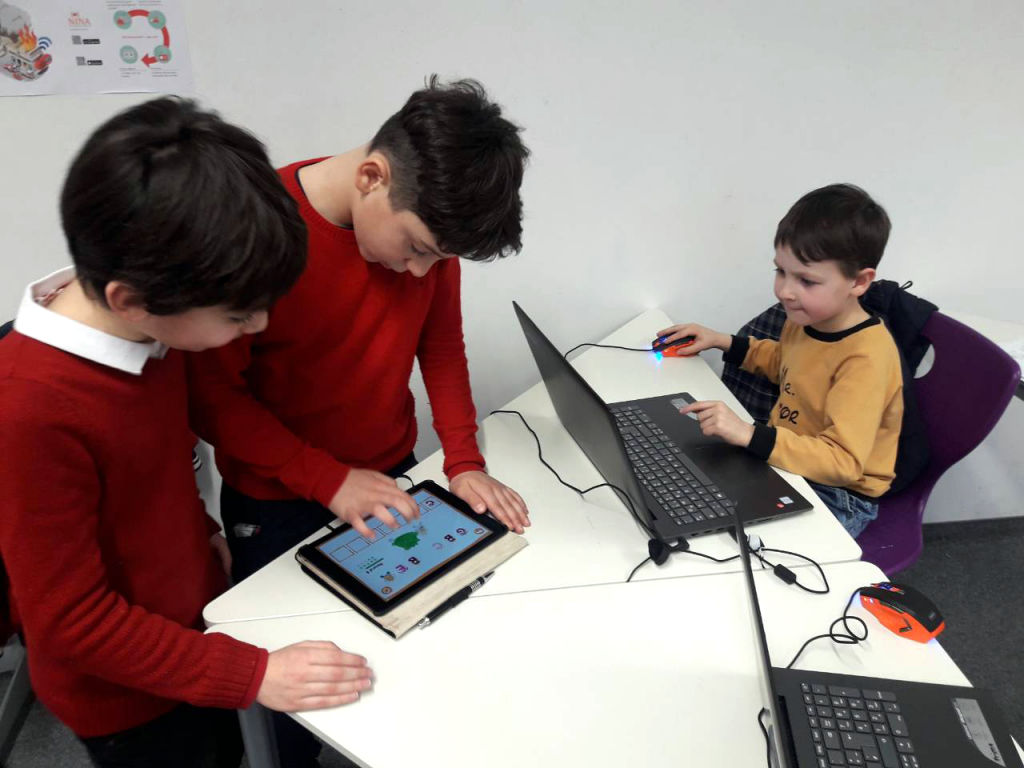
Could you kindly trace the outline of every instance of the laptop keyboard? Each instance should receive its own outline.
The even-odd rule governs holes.
[[[803,702],[814,745],[817,768],[831,768],[835,766],[867,766],[871,768],[920,768],[904,717],[893,693],[884,691],[850,688],[841,686],[801,683]]]
[[[731,517],[735,505],[681,450],[654,422],[642,409],[636,406],[624,405],[612,409],[618,429],[624,440],[628,457],[639,480],[660,505],[671,521],[680,526]]]

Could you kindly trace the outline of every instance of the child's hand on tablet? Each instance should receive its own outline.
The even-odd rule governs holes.
[[[382,473],[363,469],[352,469],[328,506],[338,518],[348,523],[370,541],[376,536],[363,519],[373,516],[380,520],[393,529],[400,527],[389,507],[395,509],[407,520],[419,519],[419,506],[408,494],[398,488],[396,481]]]
[[[489,510],[493,517],[518,534],[522,534],[525,528],[530,526],[529,513],[525,503],[519,494],[483,471],[470,471],[459,474],[451,480],[449,485],[451,492],[469,504],[476,513],[483,514]]]

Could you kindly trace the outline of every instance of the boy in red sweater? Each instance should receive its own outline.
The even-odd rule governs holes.
[[[295,289],[274,306],[268,329],[216,350],[188,356],[195,430],[216,448],[217,465],[223,478],[222,514],[233,556],[235,580],[243,579],[336,517],[373,537],[364,519],[373,516],[395,527],[389,507],[414,518],[419,509],[392,479],[415,464],[416,420],[409,378],[418,359],[445,456],[444,469],[455,494],[521,533],[530,520],[520,495],[487,474],[475,439],[476,425],[462,330],[459,257],[485,262],[520,250],[522,213],[519,189],[528,152],[514,127],[474,80],[441,85],[435,76],[386,122],[369,143],[338,156],[295,163],[279,171],[284,184],[295,199],[309,230],[308,264]]]
[[[309,230],[308,265],[292,291],[273,307],[268,328],[219,349],[188,356],[194,431],[213,445],[222,479],[221,511],[232,555],[235,581],[244,579],[334,519],[342,519],[370,538],[374,536],[364,519],[373,516],[396,528],[390,507],[412,520],[419,508],[393,480],[417,463],[412,453],[417,435],[414,401],[408,382],[418,359],[444,455],[451,492],[520,533],[530,524],[526,505],[517,493],[487,474],[475,437],[477,428],[462,331],[459,257],[485,262],[521,250],[522,210],[519,192],[528,153],[516,126],[506,120],[478,82],[465,80],[442,86],[434,75],[365,145],[333,157],[301,161],[279,170],[283,182],[296,201]],[[289,719],[278,717],[277,734],[281,756],[316,755],[317,745]]]
[[[271,653],[220,634],[202,634],[201,609],[225,588],[226,548],[215,523],[205,515],[192,471],[183,350],[204,350],[265,329],[268,308],[296,281],[305,264],[306,233],[301,218],[255,137],[186,101],[162,97],[116,115],[91,136],[72,164],[61,198],[62,221],[74,265],[28,287],[12,332],[0,345],[0,484],[5,505],[0,520],[0,550],[10,578],[12,605],[23,630],[33,686],[40,700],[81,738],[98,766],[238,767],[242,751],[234,709],[256,702],[285,711],[338,706],[355,700],[371,683],[366,661],[325,642],[302,643]]]

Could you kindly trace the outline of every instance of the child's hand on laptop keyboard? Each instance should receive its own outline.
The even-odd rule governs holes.
[[[754,433],[754,425],[744,421],[722,401],[699,401],[680,409],[680,413],[685,415],[692,413],[696,414],[704,435],[721,437],[727,443],[746,448],[750,443]]]
[[[685,351],[686,355],[696,354],[707,349],[716,348],[727,352],[731,346],[732,337],[728,334],[724,334],[694,323],[688,323],[670,326],[657,332],[658,339],[665,338],[664,344],[689,336],[694,337],[692,343],[687,346]]]

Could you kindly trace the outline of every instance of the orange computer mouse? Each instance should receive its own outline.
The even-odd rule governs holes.
[[[652,351],[661,353],[665,357],[686,357],[692,354],[685,351],[685,348],[693,344],[695,337],[691,335],[672,341],[666,341],[667,337],[663,336],[656,339],[651,342],[651,347]]]
[[[881,582],[860,589],[861,604],[884,626],[898,635],[920,642],[925,643],[938,636],[945,628],[944,620],[936,605],[919,591],[906,585],[885,582]]]

